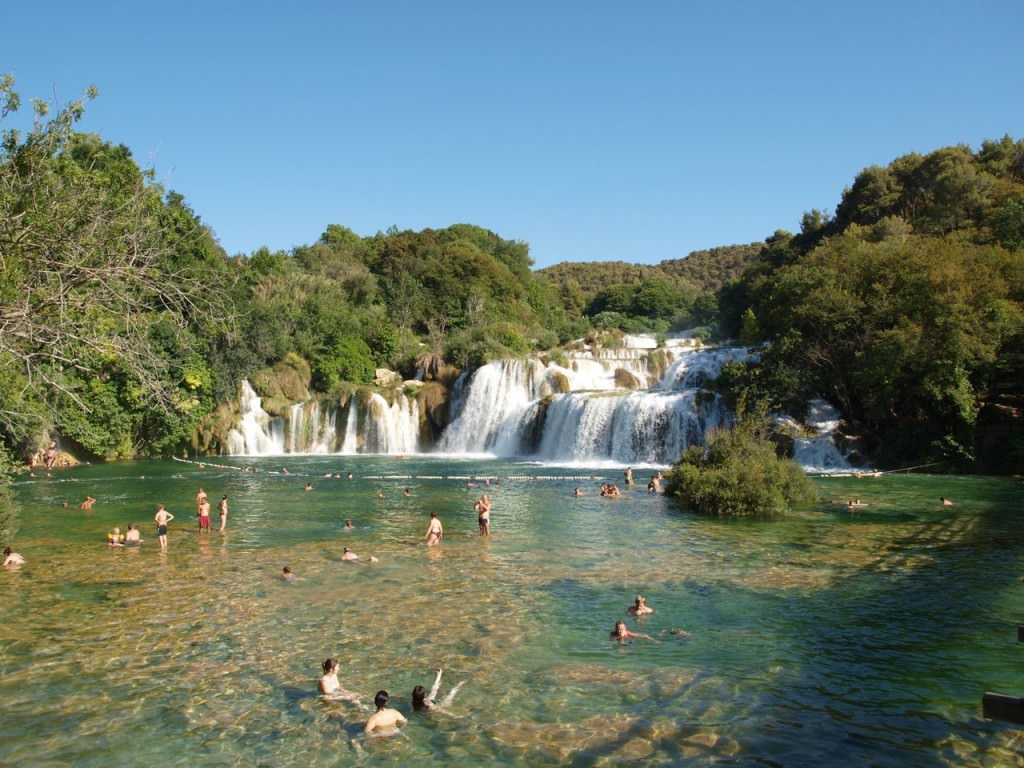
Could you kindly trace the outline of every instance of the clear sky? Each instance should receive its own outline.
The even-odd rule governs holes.
[[[562,261],[615,260],[652,264],[708,247],[761,240],[777,229],[797,230],[802,213],[815,207],[831,211],[858,171],[906,153],[1003,137],[1024,138],[1024,0],[730,0],[625,2],[621,0],[319,0],[167,3],[37,0],[3,3],[0,73],[12,73],[21,97],[68,102],[93,83],[100,91],[79,127],[124,145],[168,187],[181,193],[230,254],[311,244],[333,222],[368,236],[391,227],[418,229],[470,222],[529,244],[538,268]]]

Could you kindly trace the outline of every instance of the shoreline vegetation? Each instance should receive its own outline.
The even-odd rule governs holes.
[[[809,401],[821,397],[839,410],[852,451],[879,469],[932,465],[937,471],[1014,474],[1024,463],[1024,140],[1000,139],[915,153],[863,170],[842,193],[834,212],[805,212],[799,234],[778,230],[759,243],[725,246],[649,266],[612,262],[569,263],[534,271],[528,244],[467,223],[416,232],[395,227],[367,237],[331,223],[312,244],[229,256],[184,196],[157,183],[154,169],[141,167],[127,148],[75,129],[96,89],[63,106],[33,101],[31,128],[21,131],[6,125],[23,107],[12,76],[0,76],[0,250],[4,259],[0,288],[0,468],[10,473],[57,439],[62,450],[84,461],[189,454],[216,455],[236,415],[239,383],[248,379],[271,409],[314,398],[339,402],[416,378],[426,426],[436,436],[443,427],[449,392],[459,374],[490,361],[536,355],[558,360],[576,343],[613,346],[627,333],[690,333],[708,340],[734,339],[759,351],[752,361],[729,364],[709,387],[735,405],[741,393],[771,410],[801,416]]]

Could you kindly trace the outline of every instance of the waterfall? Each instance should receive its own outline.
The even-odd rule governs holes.
[[[367,453],[401,454],[419,452],[419,415],[418,402],[400,391],[396,392],[392,405],[379,393],[372,393],[363,406],[355,395],[348,403],[343,432],[338,429],[339,415],[346,407],[314,401],[293,404],[289,408],[287,418],[273,417],[262,409],[262,400],[247,381],[241,383],[239,403],[241,415],[237,426],[229,432],[224,447],[228,455],[263,455],[340,453],[344,454]]]
[[[366,410],[367,426],[365,432],[365,453],[402,454],[418,452],[419,416],[418,402],[414,399],[410,399],[403,393],[399,393],[391,405],[379,393],[373,393],[370,397]]]
[[[727,423],[729,417],[719,398],[702,391],[699,387],[728,361],[744,359],[750,354],[743,348],[665,350],[669,358],[679,354],[657,388],[633,390],[618,386],[623,377],[647,382],[653,378],[648,350],[628,347],[616,350],[603,350],[597,355],[574,355],[564,367],[534,359],[497,361],[479,368],[472,378],[457,418],[446,428],[438,448],[450,453],[489,453],[499,456],[531,455],[546,461],[645,463],[662,464],[674,462],[688,445],[703,443],[706,431]]]
[[[794,442],[793,458],[809,471],[827,473],[847,472],[854,469],[837,448],[834,439],[839,427],[839,415],[835,408],[824,400],[815,400],[809,404],[806,426],[815,429],[818,434],[814,436],[796,438]]]
[[[251,387],[248,381],[243,380],[240,389],[240,404],[241,418],[237,427],[229,432],[226,442],[227,453],[234,455],[256,455],[279,454],[284,452],[284,431],[279,419],[274,419],[262,409],[262,400]]]
[[[495,361],[459,376],[452,387],[448,405],[448,422],[435,445],[421,443],[423,419],[417,397],[409,397],[404,388],[391,391],[389,399],[378,392],[362,391],[341,405],[314,401],[291,405],[285,418],[269,416],[247,381],[240,386],[240,421],[223,446],[228,454],[269,455],[286,453],[409,454],[434,450],[454,454],[488,454],[500,457],[530,457],[541,461],[662,465],[674,463],[688,446],[703,444],[710,431],[729,425],[731,418],[720,397],[704,388],[727,363],[749,360],[753,354],[744,347],[703,348],[691,339],[673,339],[659,348],[652,337],[626,336],[618,348],[590,348],[582,345],[555,359],[524,358]],[[794,438],[794,458],[812,471],[838,471],[851,469],[832,441],[839,418],[824,402],[812,403],[809,423],[819,434]],[[791,424],[791,433],[807,433],[803,425]]]

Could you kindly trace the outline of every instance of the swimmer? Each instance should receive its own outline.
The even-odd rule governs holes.
[[[226,522],[228,514],[228,498],[225,494],[220,501],[218,507],[220,522],[219,532],[224,532],[226,528]]]
[[[349,562],[362,562],[361,558],[349,548],[345,547],[341,556],[341,560]],[[379,562],[378,558],[374,556],[370,556],[366,562],[375,563]]]
[[[940,500],[944,508],[945,507],[953,507],[955,502],[941,495]]]
[[[691,637],[690,633],[684,630],[680,629],[670,629],[662,632],[662,634],[667,634],[671,636],[675,637],[679,639],[687,639]]]
[[[108,533],[107,537],[108,545],[112,547],[119,547],[123,546],[123,537],[118,527],[115,527],[111,533]]]
[[[200,487],[197,493],[196,498],[196,503],[197,509],[201,508],[202,504],[208,501],[208,496],[204,489]]]
[[[375,713],[371,715],[364,727],[364,733],[368,735],[391,735],[397,732],[398,728],[407,722],[406,718],[398,711],[388,707],[389,695],[386,690],[381,690],[375,695],[374,702],[377,709]]]
[[[313,490],[313,486],[311,482],[307,482],[305,486],[305,490],[308,491]]]
[[[350,530],[354,529],[353,521],[349,519],[348,521],[347,519],[344,528],[346,530]]]
[[[338,672],[340,668],[340,662],[335,658],[328,658],[322,663],[323,674],[318,685],[321,695],[326,698],[349,701],[359,703],[360,699],[357,695],[342,688],[338,679]]]
[[[430,513],[430,521],[425,536],[426,544],[429,546],[438,544],[443,536],[443,526],[438,518],[435,510]]]
[[[124,542],[125,545],[137,545],[143,542],[139,529],[134,526],[134,524],[129,524],[125,533]]]
[[[411,493],[409,489],[410,488],[405,488],[403,492],[403,496],[406,497],[411,497]]]
[[[159,504],[156,514],[154,518],[157,524],[157,532],[161,550],[166,552],[167,548],[167,526],[170,521],[174,519],[174,516],[166,510],[164,504]]]
[[[630,614],[637,616],[649,614],[654,612],[654,609],[646,605],[646,598],[638,595],[635,599],[635,603],[627,609]]]
[[[610,635],[610,638],[622,642],[626,640],[635,638],[651,640],[652,641],[659,642],[647,634],[633,632],[627,628],[625,622],[620,619],[616,623]]]
[[[450,705],[460,688],[464,685],[465,681],[459,682],[447,695],[441,702],[436,702],[436,697],[440,686],[443,670],[438,668],[433,686],[428,695],[422,685],[418,685],[414,687],[412,694],[412,703],[414,711],[444,711],[444,707]]]
[[[381,499],[385,499],[385,494],[382,488],[377,491],[377,497]]]
[[[3,550],[4,557],[3,566],[19,566],[23,565],[27,562],[22,555],[11,550],[12,548],[8,547]]]
[[[95,503],[98,500],[88,495],[84,501],[77,505],[77,508],[83,510],[90,510]]]
[[[574,496],[578,498],[583,496],[583,494],[582,490],[578,487],[577,486],[574,490]]]
[[[289,566],[284,566],[281,573],[280,577],[282,580],[290,583],[294,583],[298,578],[294,575]]]
[[[634,482],[632,467],[628,467],[624,472],[624,479],[627,486],[632,486]]]

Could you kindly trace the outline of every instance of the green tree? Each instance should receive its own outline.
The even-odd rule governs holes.
[[[150,331],[166,318],[182,348],[204,350],[204,340],[195,334],[200,321],[208,330],[228,324],[233,312],[217,274],[222,262],[207,232],[175,194],[164,198],[162,188],[152,183],[152,173],[140,170],[125,147],[113,146],[94,136],[77,134],[72,129],[84,112],[84,98],[59,109],[51,116],[46,104],[35,101],[33,127],[25,133],[7,129],[0,140],[0,251],[5,265],[0,277],[0,360],[8,371],[16,370],[29,392],[20,400],[43,403],[58,428],[67,414],[66,402],[91,413],[96,392],[88,386],[99,370],[115,369],[127,378],[149,408],[176,410],[182,371],[162,355]],[[38,419],[9,418],[4,421],[8,441],[24,441],[47,425]],[[1,119],[18,109],[20,101],[10,76],[0,79]],[[9,400],[0,407],[7,410],[19,405]],[[31,407],[20,415],[39,412]],[[91,88],[85,98],[96,96]]]

